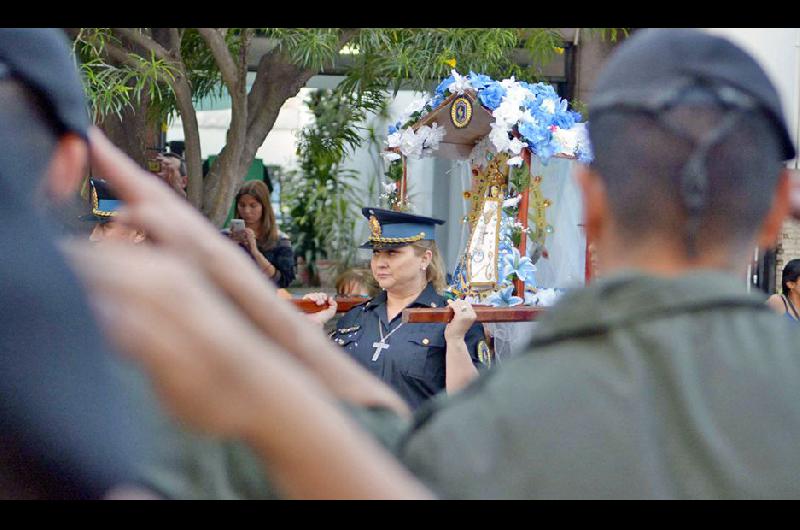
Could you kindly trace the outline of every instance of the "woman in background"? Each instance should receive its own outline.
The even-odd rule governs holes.
[[[770,307],[771,307],[777,312],[784,315],[794,322],[800,322],[800,313],[797,311],[800,306],[800,259],[792,259],[785,266],[782,273],[782,293],[771,295],[767,302]]]
[[[244,220],[245,229],[231,231],[230,237],[248,251],[262,271],[280,288],[287,287],[295,279],[294,256],[289,238],[278,230],[267,187],[262,181],[248,181],[243,184],[237,193],[235,200],[238,217]]]

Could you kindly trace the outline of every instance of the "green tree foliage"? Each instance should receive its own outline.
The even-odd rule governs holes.
[[[300,169],[288,173],[282,184],[282,211],[292,219],[284,228],[291,237],[296,255],[303,256],[312,267],[318,259],[333,259],[343,268],[351,266],[355,254],[354,237],[356,221],[360,216],[359,205],[363,203],[363,194],[355,186],[357,172],[342,167],[345,156],[360,144],[362,131],[358,124],[364,121],[368,112],[380,112],[387,102],[383,97],[363,97],[357,106],[352,100],[359,96],[340,90],[321,90],[312,93],[306,103],[316,119],[313,123],[301,131],[297,150],[300,161]]]
[[[119,115],[121,108],[137,105],[147,92],[154,120],[178,114],[182,118],[189,175],[189,197],[213,222],[223,222],[233,196],[286,100],[296,95],[311,77],[321,71],[344,70],[345,79],[338,89],[353,96],[343,103],[364,111],[386,89],[397,91],[401,88],[430,89],[437,80],[447,75],[455,62],[460,72],[472,70],[499,78],[511,75],[535,80],[541,68],[564,45],[558,31],[552,28],[102,28],[75,28],[66,30],[74,39],[76,52],[83,63],[87,89],[97,119],[111,113]],[[196,116],[192,103],[216,91],[230,94],[232,102],[232,119],[226,146],[203,179]],[[261,39],[255,66],[255,81],[248,91],[245,84],[249,56],[254,52],[253,39]],[[617,38],[616,28],[608,37]]]

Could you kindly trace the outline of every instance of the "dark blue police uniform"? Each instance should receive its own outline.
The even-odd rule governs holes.
[[[446,344],[444,334],[446,324],[439,323],[413,324],[402,322],[402,311],[389,322],[386,307],[387,295],[384,291],[373,299],[352,309],[340,319],[331,337],[365,368],[396,390],[414,411],[427,399],[445,389],[445,364]],[[361,211],[369,220],[372,230],[370,240],[362,248],[382,249],[403,246],[422,239],[433,240],[435,235],[434,225],[444,223],[438,219],[373,208],[365,208]],[[478,354],[479,346],[484,337],[482,325],[476,322],[468,331],[464,339],[476,369],[482,367]],[[432,284],[428,283],[426,287],[409,307],[447,307],[446,299],[437,293]]]

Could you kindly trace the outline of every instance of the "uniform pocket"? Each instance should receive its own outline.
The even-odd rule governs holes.
[[[429,333],[422,330],[409,340],[409,350],[408,361],[405,365],[403,370],[406,375],[427,381],[431,383],[438,383],[438,379],[444,379],[444,359],[446,344],[442,330],[434,329]]]

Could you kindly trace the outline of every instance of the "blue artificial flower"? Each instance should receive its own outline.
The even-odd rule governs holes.
[[[577,123],[582,122],[583,118],[580,112],[574,111],[569,111],[573,116],[575,123]]]
[[[535,94],[535,87],[529,83],[520,80],[519,85],[524,88]]]
[[[393,134],[399,130],[401,126],[400,122],[395,123],[397,124],[390,124],[388,128],[388,132],[390,135]]]
[[[516,275],[517,278],[528,284],[534,285],[534,275],[536,268],[527,256],[521,257],[518,249],[514,248],[512,252],[504,255],[502,259],[501,268],[501,278],[506,279],[510,279],[511,275]]]
[[[501,103],[506,93],[506,91],[500,83],[493,81],[484,88],[485,89],[480,90],[478,96],[483,106],[491,110],[495,110]]]
[[[429,104],[432,110],[439,106],[444,100],[443,96],[437,92],[432,99]]]
[[[522,121],[524,122],[519,123],[517,129],[519,133],[523,138],[525,140],[529,142],[529,143],[535,141],[535,139],[540,137],[541,135],[540,127],[536,124],[526,121]]]
[[[455,83],[455,79],[453,75],[446,78],[437,86],[436,91],[436,95],[444,95],[447,91],[451,84]]]
[[[539,82],[540,83],[535,83],[531,89],[534,93],[544,96],[552,95],[556,95],[555,88],[551,84],[547,83]]]
[[[490,85],[493,81],[489,76],[481,74],[476,74],[471,70],[468,77],[470,84],[474,89],[478,91]]]
[[[555,155],[556,151],[556,146],[554,146],[552,141],[543,142],[538,143],[532,147],[534,154],[541,160],[544,165],[547,165],[550,159]]]
[[[553,121],[555,125],[562,129],[571,129],[575,124],[575,118],[572,112],[566,111],[568,112],[557,112],[555,116]]]
[[[513,284],[500,289],[485,299],[485,302],[492,306],[499,307],[519,305],[523,303],[523,299],[512,294],[514,288]]]

